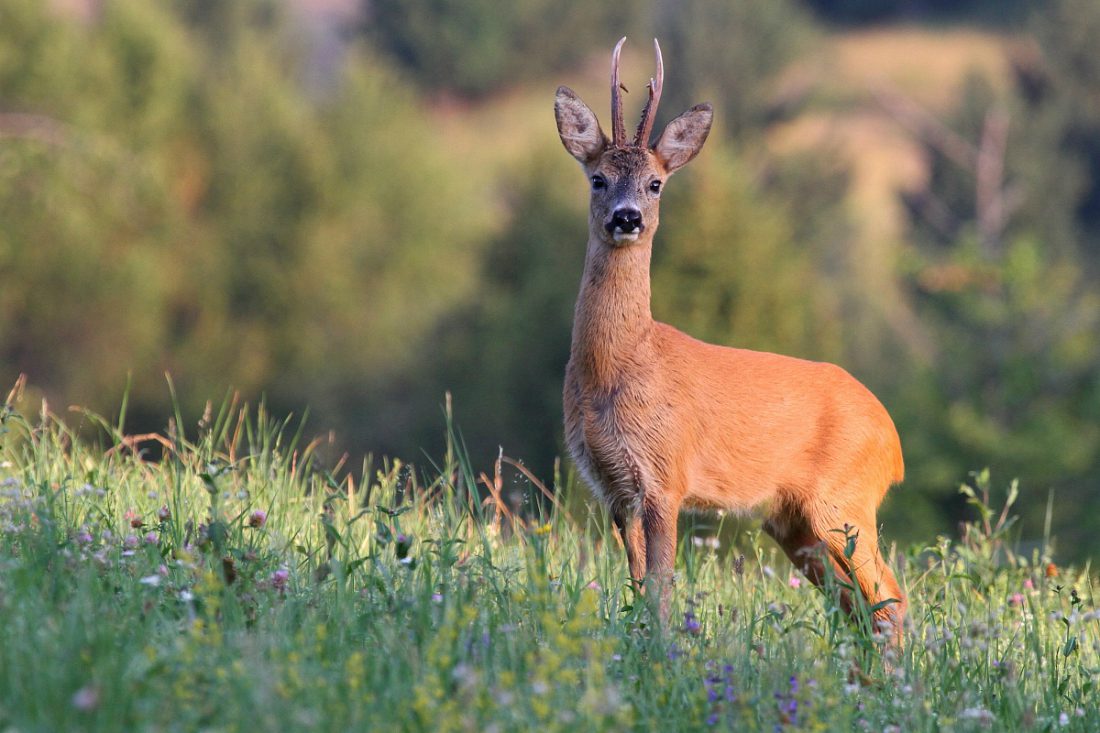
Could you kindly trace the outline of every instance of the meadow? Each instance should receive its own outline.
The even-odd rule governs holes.
[[[728,518],[701,517],[688,526],[681,543],[671,622],[663,628],[628,583],[623,553],[599,508],[587,505],[584,488],[566,477],[547,487],[503,460],[482,473],[470,465],[451,426],[448,452],[419,469],[397,461],[325,466],[318,442],[306,443],[297,423],[227,401],[187,427],[179,414],[162,435],[127,436],[123,419],[79,416],[100,438],[80,437],[45,408],[38,417],[3,406],[0,457],[0,731],[461,730],[1011,731],[1100,729],[1094,689],[1100,672],[1100,615],[1090,572],[1055,565],[1048,541],[1024,554],[1014,552],[1013,492],[978,474],[969,493],[975,516],[958,534],[892,554],[912,603],[904,651],[891,650],[865,623],[850,623],[838,609],[835,581],[824,593],[812,587],[755,531],[729,539]]]

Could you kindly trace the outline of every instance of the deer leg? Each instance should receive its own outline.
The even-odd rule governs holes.
[[[824,541],[815,534],[802,516],[796,515],[772,519],[764,523],[763,528],[779,545],[796,568],[817,587],[824,589],[826,585],[826,562],[830,565],[834,575],[840,582],[851,585],[852,583],[845,569],[836,562]],[[850,592],[842,587],[839,594],[839,601],[844,612],[851,615],[853,606]]]
[[[659,616],[662,623],[667,623],[669,617],[677,534],[677,523],[678,507],[670,505],[659,498],[651,499],[647,496],[643,509],[642,518],[645,539],[646,579],[647,584],[656,586],[659,600]]]
[[[642,520],[635,515],[615,514],[614,522],[622,540],[626,554],[631,581],[636,591],[642,592],[646,569],[646,543]]]
[[[855,535],[855,544],[850,560],[846,555],[848,540],[845,533],[833,531],[817,532],[824,541],[834,562],[846,568],[849,576],[857,583],[864,597],[871,606],[884,605],[872,612],[873,630],[887,635],[899,649],[903,646],[903,626],[907,605],[905,597],[892,571],[882,557],[878,544],[877,530],[873,520],[864,519],[849,523],[848,537]]]

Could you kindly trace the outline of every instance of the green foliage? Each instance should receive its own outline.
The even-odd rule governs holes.
[[[438,399],[446,389],[452,391],[462,422],[462,433],[474,456],[489,460],[501,445],[508,455],[527,460],[539,476],[549,476],[556,456],[561,454],[562,399],[561,380],[569,354],[574,305],[583,267],[586,236],[583,177],[569,164],[554,140],[551,147],[533,153],[527,167],[507,189],[506,198],[511,220],[489,244],[483,257],[477,296],[443,320],[432,340],[437,359],[430,363],[416,392]],[[438,449],[438,410],[433,403],[431,412],[421,416],[420,444]]]
[[[752,138],[766,122],[777,115],[790,111],[775,92],[776,76],[813,42],[815,31],[808,18],[793,0],[735,0],[720,2],[713,0],[654,0],[653,33],[661,42],[664,55],[669,60],[661,112],[662,119],[669,119],[701,101],[710,101],[716,105],[717,131],[739,139]]]
[[[662,627],[626,582],[628,569],[604,519],[579,523],[558,505],[542,515],[516,515],[478,504],[467,480],[474,470],[453,447],[437,473],[421,475],[398,463],[334,478],[282,422],[225,404],[198,432],[165,434],[165,460],[145,463],[109,428],[102,437],[109,449],[92,449],[50,416],[35,424],[6,409],[0,460],[0,724],[18,730],[310,730],[395,729],[419,731],[480,730],[820,730],[1090,731],[1100,724],[1093,698],[1100,659],[1100,630],[1094,581],[1088,573],[1051,564],[1044,548],[1028,554],[1014,551],[1008,509],[994,511],[986,477],[967,496],[979,514],[957,543],[947,538],[893,559],[911,596],[907,646],[900,652],[845,620],[833,590],[814,592],[776,552],[751,539],[739,561],[685,538],[670,624]]]
[[[577,0],[518,0],[504,4],[488,0],[375,0],[367,5],[366,36],[410,75],[423,89],[442,89],[465,95],[479,95],[576,64],[577,58],[593,48],[605,46],[614,34],[628,34],[644,4],[641,0],[628,0],[611,5]]]
[[[192,7],[187,19],[160,5],[114,0],[88,28],[64,21],[34,2],[20,0],[0,9],[0,95],[6,106],[30,114],[28,127],[0,148],[0,276],[8,285],[0,296],[0,360],[28,372],[54,394],[75,395],[93,407],[119,390],[134,369],[135,417],[154,415],[165,369],[177,374],[186,394],[196,386],[219,393],[229,383],[251,395],[267,389],[273,403],[290,410],[314,400],[323,410],[363,369],[381,377],[408,368],[419,340],[445,310],[469,291],[487,214],[473,191],[454,175],[443,142],[433,135],[418,104],[384,66],[361,50],[349,50],[335,87],[320,101],[296,79],[301,67],[290,26],[264,2]],[[66,358],[56,358],[57,344],[65,344]]]
[[[921,17],[941,18],[945,17],[969,19],[975,18],[1003,23],[1007,19],[1018,19],[1031,6],[1040,5],[1034,0],[802,0],[806,5],[814,9],[820,17],[835,22],[856,24],[882,22],[891,19]]]
[[[1085,131],[1097,132],[1095,111],[1076,100],[1100,87],[1098,68],[1084,59],[1080,30],[1100,21],[1092,5],[1062,1],[1038,18],[1036,34],[1045,52],[1041,78],[1038,68],[1019,68],[1017,89],[1006,97],[980,78],[970,78],[951,127],[974,146],[976,163],[967,167],[931,148],[932,173],[926,200],[936,205],[915,208],[913,246],[905,267],[918,317],[935,345],[932,361],[905,369],[891,399],[905,444],[912,484],[943,510],[959,506],[940,488],[975,462],[988,463],[999,476],[1021,476],[1023,491],[1041,495],[1053,489],[1075,513],[1097,507],[1094,488],[1100,469],[1100,349],[1094,336],[1100,327],[1100,300],[1091,284],[1095,276],[1091,160],[1098,148]],[[999,113],[1009,122],[1004,155],[1005,182],[993,194],[1006,212],[1001,226],[988,226],[989,196],[983,202],[976,173],[982,155],[1001,155],[990,143],[990,128]],[[1075,517],[1056,511],[1054,518],[1068,544],[1081,554],[1096,552],[1096,541]],[[1024,523],[1035,534],[1044,519],[1036,501]]]
[[[744,169],[721,139],[713,139],[689,171],[669,185],[662,210],[662,227],[655,244],[653,270],[653,316],[673,324],[700,339],[711,342],[818,358],[836,357],[839,339],[821,289],[824,283],[814,277],[814,252],[795,238],[791,208],[778,197],[766,197],[747,183]]]
[[[1027,489],[1040,492],[1054,486],[1078,509],[1092,503],[1090,485],[1100,462],[1100,427],[1096,422],[1100,384],[1096,369],[1100,356],[1093,335],[1100,327],[1100,299],[1086,285],[1081,271],[1072,259],[1046,251],[1033,240],[1021,238],[1009,243],[999,256],[991,259],[971,240],[919,268],[917,301],[921,318],[936,333],[937,355],[931,367],[907,384],[921,400],[920,413],[906,404],[901,413],[903,434],[916,432],[907,419],[930,419],[940,426],[930,441],[906,445],[914,482],[925,491],[979,455],[1002,475],[1025,475]],[[1067,517],[1062,530],[1080,548],[1092,546],[1092,540]],[[1037,531],[1039,516],[1029,516],[1030,528]]]
[[[1021,77],[1020,82],[1037,82],[1037,86],[1028,86],[1024,96],[1028,103],[1022,118],[1026,130],[1034,133],[1045,149],[1030,151],[1032,155],[1045,156],[1046,177],[1036,180],[1035,193],[1058,210],[1065,208],[1071,212],[1086,238],[1084,243],[1094,257],[1100,253],[1100,111],[1092,101],[1100,88],[1100,63],[1090,43],[1100,31],[1100,8],[1086,0],[1055,0],[1035,13],[1032,30],[1041,47],[1042,57],[1037,78]],[[1050,200],[1050,190],[1039,186],[1054,183],[1057,177],[1064,177],[1077,187],[1069,195]],[[1040,159],[1032,158],[1030,171],[1039,174]]]

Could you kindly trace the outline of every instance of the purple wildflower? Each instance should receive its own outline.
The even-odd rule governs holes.
[[[285,590],[289,577],[289,571],[285,568],[280,568],[273,573],[270,579],[273,588],[280,591]]]

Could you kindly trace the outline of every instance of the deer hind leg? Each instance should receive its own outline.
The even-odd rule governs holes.
[[[906,599],[892,571],[883,558],[879,546],[877,530],[873,516],[848,520],[846,532],[844,523],[839,527],[824,527],[819,524],[816,532],[826,544],[832,560],[846,569],[849,577],[855,580],[868,604],[873,608],[883,604],[871,613],[874,630],[888,635],[897,646],[901,648],[904,618],[907,607]],[[854,548],[849,547],[849,537],[855,537]]]
[[[819,587],[824,587],[827,562],[839,581],[850,586],[858,584],[861,592],[871,608],[890,599],[897,599],[873,612],[872,618],[875,628],[891,636],[894,643],[901,647],[903,622],[907,603],[894,575],[881,556],[874,521],[848,522],[849,529],[846,536],[843,522],[836,522],[837,527],[827,526],[833,522],[818,520],[816,525],[798,512],[774,517],[764,524],[764,528],[777,542],[797,568],[812,582]],[[849,590],[842,588],[840,594],[841,607],[850,616],[854,616],[855,602]],[[850,560],[846,555],[848,538],[854,534],[857,538]]]
[[[851,581],[845,569],[836,562],[823,539],[816,535],[805,518],[800,515],[788,515],[781,517],[774,517],[766,522],[763,528],[778,544],[796,568],[816,586],[824,589],[826,585],[826,562],[830,566],[834,575],[840,582],[851,585]],[[842,609],[850,615],[853,609],[851,594],[845,589],[841,588],[840,601]]]

